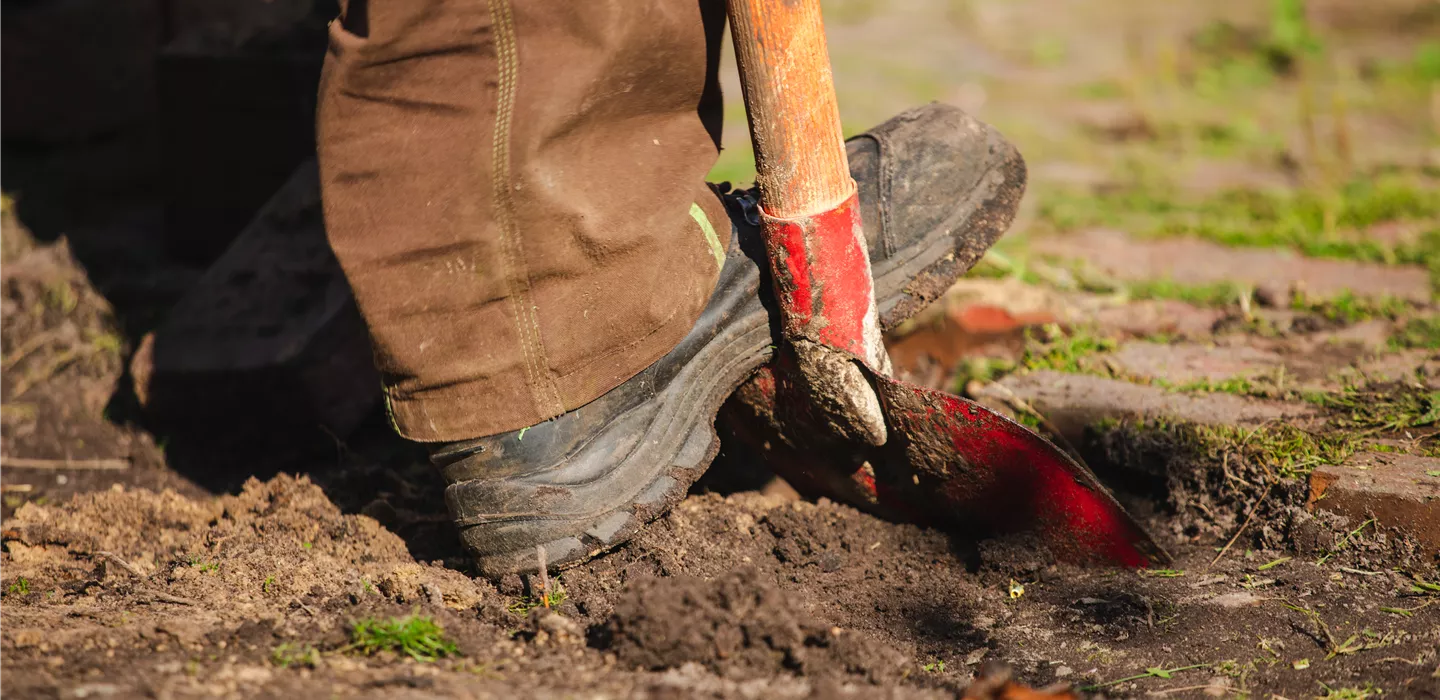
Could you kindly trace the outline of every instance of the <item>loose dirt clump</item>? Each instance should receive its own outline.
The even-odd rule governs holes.
[[[1239,546],[1212,567],[1213,541],[1162,537],[1177,559],[1174,570],[1146,573],[1068,568],[1024,539],[967,543],[932,530],[881,521],[845,506],[750,493],[692,495],[629,546],[552,578],[547,609],[533,580],[500,591],[458,569],[415,561],[411,551],[446,551],[444,542],[411,543],[366,515],[344,513],[309,479],[281,476],[211,500],[125,488],[83,495],[64,505],[25,505],[6,523],[3,586],[4,691],[19,697],[76,691],[179,696],[384,695],[407,692],[464,697],[546,696],[582,692],[611,697],[957,697],[990,661],[1004,661],[1026,686],[1098,686],[1110,697],[1198,685],[1303,698],[1318,685],[1377,683],[1405,698],[1430,692],[1437,637],[1433,567],[1395,567],[1369,547],[1370,529],[1327,545],[1332,555]],[[362,636],[359,629],[399,629],[417,615],[431,632],[407,645]],[[405,649],[422,649],[432,660],[416,660]],[[363,503],[353,484],[339,491]]]
[[[256,611],[302,596],[324,599],[378,591],[399,604],[432,600],[465,608],[481,600],[485,586],[451,570],[415,564],[403,542],[369,517],[342,514],[319,489],[306,479],[282,476],[268,482],[250,481],[239,495],[198,502],[168,491],[159,493],[119,489],[81,495],[68,507],[25,505],[6,524],[6,545],[12,561],[6,579],[24,575],[33,591],[47,591],[64,582],[77,592],[116,586],[135,588],[163,585],[169,597],[226,600],[238,619],[250,619]]]
[[[905,656],[864,635],[818,624],[799,601],[751,566],[710,581],[691,576],[643,579],[630,585],[606,623],[598,631],[598,647],[613,651],[621,663],[657,671],[696,662],[722,675],[770,675],[784,670],[816,678],[850,674],[875,683],[895,682],[918,670]]]

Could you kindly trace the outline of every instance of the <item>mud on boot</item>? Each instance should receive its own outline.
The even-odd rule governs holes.
[[[692,330],[675,349],[634,377],[590,403],[544,423],[503,434],[443,445],[431,453],[447,482],[446,502],[466,545],[487,577],[533,572],[543,563],[553,570],[579,563],[627,541],[646,523],[668,511],[706,470],[719,447],[714,418],[727,397],[771,357],[774,345],[767,264],[759,244],[757,199],[751,191],[725,194],[732,223],[731,245],[711,300]],[[1024,189],[1025,166],[1017,151],[999,133],[952,107],[936,104],[910,110],[846,142],[851,173],[857,183],[882,327],[893,327],[939,296],[991,246],[1012,220]]]

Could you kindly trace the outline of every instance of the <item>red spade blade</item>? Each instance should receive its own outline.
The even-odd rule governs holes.
[[[882,447],[838,443],[817,425],[806,403],[789,392],[785,372],[768,367],[733,395],[722,413],[732,433],[765,455],[774,470],[801,490],[841,500],[886,517],[951,528],[1002,533],[1034,531],[1061,561],[1140,568],[1167,564],[1171,560],[1088,469],[1026,427],[967,399],[870,373],[883,405],[890,440]]]
[[[872,377],[884,405],[892,442],[884,447],[882,460],[889,479],[881,482],[877,468],[877,497],[885,503],[893,480],[911,474],[911,487],[893,494],[909,504],[918,493],[930,495],[922,500],[932,509],[979,520],[989,527],[1005,532],[1034,529],[1061,559],[1084,563],[1104,563],[1128,567],[1147,567],[1170,559],[1088,469],[1033,431],[991,410],[963,398],[880,376]]]

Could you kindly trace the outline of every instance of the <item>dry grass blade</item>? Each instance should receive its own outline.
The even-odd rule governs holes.
[[[9,371],[31,354],[44,346],[60,337],[58,330],[54,329],[39,333],[29,338],[2,360],[0,360],[0,371]]]
[[[52,357],[49,362],[37,371],[32,373],[28,373],[16,382],[10,393],[11,398],[19,397],[35,386],[49,380],[67,366],[89,353],[92,350],[88,347],[78,349],[71,348]]]
[[[125,458],[63,459],[30,458],[6,456],[0,455],[0,464],[6,467],[22,469],[53,470],[74,470],[117,471],[129,469],[131,465],[130,460]]]
[[[543,605],[548,609],[550,606],[549,596],[550,592],[550,581],[548,575],[548,568],[547,555],[543,545],[536,545],[536,550],[540,588],[540,598]]]
[[[202,604],[194,600],[173,595],[152,589],[144,588],[137,588],[135,592],[150,596],[153,601],[190,606],[198,606]]]
[[[1208,566],[1214,566],[1229,550],[1239,538],[1253,520],[1260,507],[1269,495],[1275,482],[1271,481],[1267,486],[1265,490],[1260,497],[1251,508],[1246,518],[1240,527],[1232,537],[1210,562]]]
[[[104,558],[128,573],[137,578],[146,578],[144,574],[127,561],[115,553],[107,551],[98,551],[95,554]]]

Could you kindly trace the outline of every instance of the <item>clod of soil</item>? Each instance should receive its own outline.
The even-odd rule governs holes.
[[[892,682],[918,670],[903,654],[863,634],[819,624],[798,600],[751,566],[709,581],[692,576],[641,579],[630,585],[608,620],[598,631],[599,645],[614,652],[622,663],[652,670],[676,668],[693,661],[721,674],[752,676],[787,671],[814,677],[854,675],[876,683]]]

